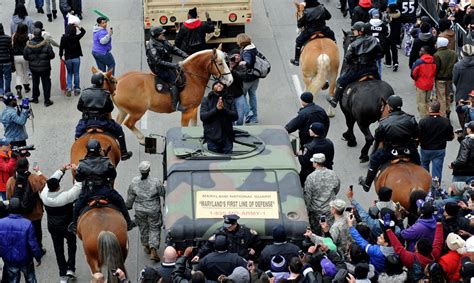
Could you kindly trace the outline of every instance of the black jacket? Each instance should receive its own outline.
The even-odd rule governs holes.
[[[24,52],[24,50],[28,41],[29,40],[27,35],[26,35],[22,37],[16,36],[13,37],[13,52],[14,56],[23,56]]]
[[[432,36],[427,37],[429,38],[424,38],[422,34],[420,34],[421,38],[420,37],[415,39],[413,43],[411,52],[409,58],[409,65],[410,69],[411,69],[416,60],[420,58],[419,52],[423,46],[428,46],[428,51],[430,55],[434,55],[436,51],[435,45],[436,43],[436,38]]]
[[[173,279],[172,274],[175,268],[175,263],[166,263],[162,262],[162,263],[155,267],[156,270],[159,275],[160,275],[162,283],[172,283],[173,281]]]
[[[431,115],[424,118],[419,121],[420,143],[420,147],[425,150],[437,150],[446,148],[446,142],[453,140],[454,136],[453,129],[449,119],[438,115]]]
[[[371,17],[369,13],[369,10],[372,8],[364,8],[358,5],[354,8],[353,14],[351,20],[351,25],[359,21],[366,23],[371,19]]]
[[[354,42],[349,45],[348,50],[346,54],[344,59],[349,65],[353,66],[370,65],[374,65],[376,60],[383,57],[383,51],[381,46],[375,37],[370,36],[366,35],[362,35],[357,37]]]
[[[186,283],[191,282],[191,268],[188,263],[191,259],[184,256],[179,257],[176,262],[174,271],[172,273],[173,282],[176,283]]]
[[[50,61],[56,57],[51,46],[48,41],[41,37],[36,37],[28,42],[24,50],[24,59],[29,62],[30,71],[39,73],[46,72],[51,70],[51,66]]]
[[[81,47],[80,40],[85,34],[86,33],[85,29],[81,27],[80,30],[80,34],[78,35],[71,36],[67,35],[63,35],[60,42],[59,52],[59,56],[62,57],[64,53],[65,60],[70,59],[77,58],[83,55]]]
[[[402,111],[393,111],[386,117],[380,120],[380,123],[378,127],[375,132],[375,142],[384,142],[384,146],[387,147],[394,145],[397,146],[402,146],[414,143],[414,140],[418,137],[419,129],[415,117]]]
[[[189,55],[187,54],[175,46],[171,45],[167,40],[161,41],[156,40],[152,37],[148,43],[147,42],[146,49],[147,61],[149,66],[153,73],[159,73],[159,69],[168,69],[172,68],[177,69],[179,65],[172,62],[173,58],[172,55],[174,54],[184,58],[185,58]]]
[[[233,122],[237,120],[238,116],[232,96],[225,93],[222,94],[224,105],[224,109],[218,110],[216,106],[220,95],[212,91],[207,96],[203,97],[201,104],[200,118],[203,123],[204,131],[204,139],[216,142],[220,142],[225,139],[229,139],[233,141],[234,137],[233,126]]]
[[[230,276],[235,268],[240,266],[246,268],[247,268],[247,262],[241,257],[237,253],[223,252],[212,252],[200,260],[197,269],[203,272],[206,278],[206,279],[216,281],[220,275]]]
[[[466,136],[464,140],[461,143],[456,160],[451,163],[453,170],[453,176],[474,176],[474,137]]]
[[[260,255],[259,260],[258,268],[263,271],[270,270],[271,266],[271,261],[272,257],[276,255],[280,255],[285,258],[286,262],[287,267],[291,259],[298,256],[298,253],[301,249],[294,244],[290,243],[277,243],[275,244],[267,245],[262,251]]]
[[[83,91],[80,98],[78,102],[77,109],[83,113],[83,119],[87,119],[97,117],[103,118],[113,111],[114,105],[111,99],[109,92],[103,89],[99,88],[92,87],[84,90]]]
[[[309,8],[305,8],[301,17],[297,23],[298,28],[304,28],[310,30],[314,29],[318,29],[321,27],[326,26],[326,21],[331,19],[331,14],[322,4],[318,4],[317,6]]]
[[[176,36],[175,43],[176,46],[188,54],[192,54],[207,48],[206,42],[205,38],[207,33],[211,33],[214,32],[215,28],[210,18],[206,22],[202,22],[198,19],[191,23],[187,23],[191,20],[188,20],[182,24],[180,29]],[[190,40],[193,32],[197,32],[201,42],[200,46],[193,46],[195,47],[190,46]]]
[[[86,158],[81,160],[77,168],[76,173],[75,179],[79,182],[86,182],[86,186],[88,182],[95,182],[99,186],[106,184],[107,185],[111,184],[116,177],[117,173],[115,168],[110,161],[108,157],[96,156],[86,156]]]
[[[232,84],[228,87],[227,91],[233,98],[237,98],[243,95],[243,82],[247,75],[247,69],[245,65],[236,65],[235,67],[231,69],[232,77],[233,75],[233,80]]]
[[[312,139],[309,135],[309,129],[312,123],[316,122],[320,122],[324,124],[326,132],[324,136],[326,136],[328,132],[330,124],[329,118],[326,113],[324,109],[317,105],[313,103],[309,103],[298,111],[298,115],[290,121],[288,123],[285,127],[289,134],[298,130],[299,132],[299,136],[301,149],[305,144],[310,143]]]
[[[68,13],[72,10],[72,0],[59,0],[59,8],[62,14],[66,15]]]
[[[324,166],[327,168],[332,170],[334,155],[334,146],[331,140],[327,138],[321,137],[314,137],[312,141],[304,146],[304,154],[298,157],[301,167],[301,171],[309,171],[310,174],[314,169],[311,161],[310,160],[313,156],[313,154],[319,153],[323,153],[325,156],[325,162]]]
[[[0,35],[0,64],[13,63],[13,55],[12,40],[10,36],[3,34],[4,35]]]
[[[72,222],[73,218],[73,209],[74,203],[70,203],[63,206],[57,207],[52,207],[45,205],[44,206],[47,213],[47,219],[48,229],[51,233],[51,231],[63,232],[67,230],[68,225]]]

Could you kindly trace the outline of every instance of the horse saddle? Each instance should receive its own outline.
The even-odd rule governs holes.
[[[319,38],[323,38],[327,37],[320,31],[316,31],[318,32],[315,32],[311,35],[309,39],[311,40]]]
[[[172,85],[164,80],[160,77],[158,75],[154,75],[155,79],[155,89],[157,92],[164,93],[169,93]],[[176,79],[175,84],[178,88],[179,92],[180,91],[185,88],[186,82],[186,77],[181,67],[178,71]],[[160,91],[157,87],[158,85],[162,85],[163,87]]]
[[[100,133],[111,137],[117,144],[120,149],[120,145],[117,140],[117,137],[112,133],[106,129],[99,128],[95,126],[91,126],[93,127],[88,127],[86,131],[81,137],[82,137],[88,134]],[[111,146],[109,146],[105,151],[105,156],[111,150]]]
[[[362,76],[356,81],[360,82],[367,81],[375,80],[375,79],[374,75],[370,74],[366,74]]]
[[[90,198],[85,207],[81,210],[80,215],[81,216],[86,213],[86,212],[96,208],[111,208],[116,210],[120,212],[120,210],[114,205],[108,201],[105,197],[101,196],[95,196],[91,198]]]

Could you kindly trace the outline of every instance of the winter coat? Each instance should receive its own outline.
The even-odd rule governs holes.
[[[426,238],[431,242],[433,242],[435,234],[436,225],[436,221],[433,217],[426,219],[420,217],[414,224],[406,229],[401,231],[401,237],[408,242],[407,249],[408,251],[412,252],[415,250],[415,246],[417,241],[422,238]]]
[[[2,64],[13,63],[13,55],[12,40],[10,36],[3,34],[4,35],[0,35],[0,64]]]
[[[219,95],[212,90],[207,96],[203,97],[201,104],[200,118],[203,123],[204,131],[204,139],[219,142],[226,139],[234,140],[233,122],[237,120],[238,116],[232,96],[224,93],[222,97],[223,99],[224,107],[222,110],[218,110],[216,106],[218,101]]]
[[[72,9],[71,4],[72,6],[72,1],[70,0],[59,0],[59,8],[61,12],[61,13],[65,15],[69,13]]]
[[[451,163],[453,170],[453,176],[474,176],[474,135],[467,135],[463,141],[461,142],[460,146],[456,160]]]
[[[80,30],[80,34],[78,35],[71,36],[67,35],[63,35],[60,42],[59,52],[59,56],[62,57],[64,53],[64,56],[65,60],[77,58],[83,55],[81,47],[80,40],[85,34],[86,33],[85,29],[81,27]]]
[[[24,50],[29,39],[28,40],[28,36],[23,36],[22,38],[18,38],[18,37],[14,35],[12,39],[13,41],[13,50],[14,56],[23,56],[24,52]]]
[[[219,252],[215,251],[207,255],[201,259],[196,269],[203,272],[207,280],[211,280],[216,281],[220,275],[229,276],[233,271],[236,267],[241,266],[245,268],[247,267],[247,262],[241,257],[237,253],[223,252]]]
[[[474,78],[474,56],[466,56],[454,65],[453,72],[453,83],[455,86],[456,91],[455,94],[455,99],[456,105],[460,99],[468,100],[468,95],[474,88],[474,80],[471,78]]]
[[[231,73],[233,77],[233,81],[231,85],[228,87],[227,92],[235,99],[243,95],[243,81],[246,77],[247,71],[247,69],[245,65],[236,65],[231,69]]]
[[[256,60],[256,56],[258,52],[256,46],[252,43],[242,49],[241,52],[240,57],[241,55],[241,60],[246,62],[246,66],[249,71],[253,69]],[[258,79],[259,78],[255,76],[250,74],[247,74],[246,78],[243,80],[246,82],[250,82],[254,81]]]
[[[190,55],[199,51],[206,49],[206,34],[214,32],[215,28],[210,18],[206,22],[202,22],[200,19],[189,19],[184,22],[183,23],[177,35],[176,34],[175,45],[185,52]],[[193,32],[197,32],[200,40],[200,44],[194,46],[190,46],[191,37]]]
[[[323,123],[325,127],[325,133],[324,138],[327,134],[329,129],[330,123],[329,119],[327,114],[323,108],[313,103],[309,103],[298,110],[298,115],[290,121],[288,123],[285,127],[289,134],[297,130],[299,131],[298,133],[301,147],[310,142],[313,138],[309,136],[309,129],[312,123],[317,122]]]
[[[442,47],[437,50],[433,57],[436,65],[436,80],[447,81],[451,81],[452,79],[453,68],[457,60],[457,56],[455,51],[451,50],[446,47]]]
[[[383,273],[379,274],[378,278],[378,282],[380,283],[384,283],[388,282],[393,283],[405,283],[407,279],[407,273],[408,272],[404,271],[400,274],[394,275],[389,276],[387,273]]]
[[[51,69],[51,60],[55,58],[55,54],[49,42],[42,37],[36,37],[29,41],[26,46],[24,52],[24,59],[29,62],[30,71],[40,73],[45,72],[49,72]]]
[[[104,55],[110,52],[112,48],[112,37],[105,28],[101,27],[97,24],[93,26],[93,39],[92,52]]]
[[[311,142],[307,143],[304,147],[303,151],[303,155],[297,156],[300,163],[302,171],[309,171],[310,174],[314,169],[311,161],[310,160],[313,156],[313,154],[318,153],[322,153],[325,155],[325,159],[324,166],[327,168],[332,170],[333,166],[334,152],[334,146],[333,142],[329,139],[324,137],[313,137]]]
[[[354,9],[351,20],[351,27],[355,23],[359,21],[366,23],[371,19],[371,17],[369,13],[369,10],[373,7],[364,8],[359,5],[354,8]]]
[[[286,265],[288,265],[289,261],[294,257],[298,256],[298,252],[300,251],[300,248],[294,244],[285,242],[286,243],[275,243],[270,245],[266,245],[262,251],[259,258],[259,263],[258,268],[263,271],[270,270],[271,266],[271,261],[272,257],[276,255],[280,255],[284,257],[286,261]]]
[[[400,44],[401,42],[401,31],[402,23],[400,18],[401,14],[400,11],[397,10],[392,13],[389,13],[390,21],[389,20],[390,33],[388,37],[389,41],[393,44]]]
[[[369,20],[371,32],[371,35],[378,39],[379,42],[382,47],[382,48],[386,48],[387,38],[389,34],[389,29],[386,23],[379,19],[373,19]]]
[[[352,237],[355,242],[360,248],[364,249],[369,256],[370,264],[374,265],[375,269],[379,273],[385,270],[385,257],[392,255],[396,255],[393,247],[389,247],[378,245],[373,245],[368,243],[358,232],[355,227],[349,227],[349,231]]]
[[[12,36],[15,32],[16,33],[18,25],[21,23],[21,24],[25,24],[28,28],[28,33],[31,34],[32,34],[33,30],[33,19],[28,16],[27,16],[23,19],[22,19],[16,15],[12,17],[10,25],[10,33]]]
[[[441,223],[437,223],[436,226],[435,236],[431,255],[428,257],[424,256],[417,252],[411,252],[407,251],[405,247],[401,244],[399,240],[396,236],[391,229],[387,229],[387,234],[392,245],[395,251],[400,257],[401,261],[406,268],[410,269],[412,268],[416,257],[418,261],[423,269],[429,264],[435,261],[439,258],[444,243],[443,234],[443,227]]]
[[[423,46],[428,46],[428,52],[431,56],[432,55],[434,54],[436,50],[435,46],[436,42],[436,38],[432,36],[431,32],[429,33],[420,33],[418,38],[415,39],[413,43],[411,52],[409,56],[409,68],[411,69],[415,68],[413,66],[416,60],[420,58],[419,52]]]
[[[29,174],[28,181],[30,186],[33,193],[40,193],[46,184],[46,177],[43,175]],[[23,215],[26,218],[32,221],[39,220],[43,217],[43,204],[41,200],[42,199],[38,199],[32,211]],[[15,188],[16,182],[15,178],[11,177],[7,182],[6,191],[7,199],[9,199],[13,196]]]
[[[370,216],[358,202],[353,199],[351,203],[356,209],[363,222],[367,224],[367,225],[370,229],[372,238],[375,239],[381,234],[383,233],[383,228],[381,227],[381,223],[379,219],[375,219]],[[397,225],[395,228],[395,234],[396,234],[398,238],[400,234],[400,229]]]
[[[0,181],[0,192],[6,192],[6,184],[9,178],[15,174],[15,168],[17,160],[16,158],[11,157],[8,153],[2,152],[0,152],[0,172],[1,176]]]
[[[454,31],[450,29],[446,29],[446,30],[440,33],[439,36],[439,37],[443,37],[447,39],[448,39],[448,44],[447,48],[451,50],[455,50],[455,43],[456,45],[455,35]]]
[[[50,191],[47,184],[40,193],[40,198],[44,205],[47,215],[48,231],[66,231],[69,224],[72,220],[73,205],[74,201],[78,199],[82,189],[82,182],[74,182],[73,188],[66,190],[61,188],[57,191],[53,192]],[[51,177],[52,178],[60,179],[64,174],[61,170],[57,170]]]
[[[461,280],[460,274],[461,264],[461,258],[464,256],[456,251],[451,250],[446,254],[444,255],[439,258],[439,263],[443,269],[449,282],[457,282]]]
[[[436,64],[435,64],[432,56],[428,54],[424,54],[417,60],[415,62],[412,67],[411,75],[415,82],[415,86],[420,89],[425,91],[429,91],[433,89],[436,72]]]
[[[26,130],[25,125],[29,116],[28,110],[22,109],[19,115],[16,107],[6,106],[1,116],[1,121],[4,127],[5,132],[4,133],[5,138],[11,141],[25,141],[28,137]]]
[[[0,256],[4,261],[4,262],[10,266],[19,267],[24,267],[31,263],[34,257],[38,263],[40,261],[42,256],[42,252],[38,244],[33,226],[30,220],[24,218],[20,215],[15,214],[11,214],[7,217],[0,219]]]

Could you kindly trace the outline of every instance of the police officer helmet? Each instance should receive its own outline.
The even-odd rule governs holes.
[[[104,76],[101,72],[96,72],[98,73],[94,73],[91,78],[91,82],[93,85],[101,87],[103,85],[105,77]]]
[[[403,102],[401,97],[397,95],[393,95],[389,97],[387,101],[388,105],[394,110],[401,110],[402,105],[403,107]]]
[[[101,147],[99,142],[95,139],[90,139],[87,144],[87,152],[90,153],[98,154],[100,151]]]
[[[363,33],[366,34],[370,34],[371,32],[371,24],[369,23],[365,23],[364,26]]]
[[[165,29],[163,27],[159,26],[155,27],[153,27],[150,31],[151,38],[152,37],[156,39],[158,38],[160,34],[164,34],[165,33]]]
[[[366,24],[364,22],[360,21],[359,21],[355,23],[354,24],[351,28],[353,30],[365,32],[365,30]]]

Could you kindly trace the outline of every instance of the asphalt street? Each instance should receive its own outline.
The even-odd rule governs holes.
[[[294,41],[297,34],[295,14],[295,9],[291,0],[254,0],[253,21],[246,27],[257,47],[272,62],[272,71],[266,79],[261,80],[258,90],[259,119],[261,124],[276,125],[285,125],[296,113],[299,107],[299,96],[302,86],[302,78],[299,68],[289,64],[289,59],[293,57]],[[92,27],[97,16],[92,10],[97,9],[107,14],[111,19],[109,25],[114,28],[112,52],[117,63],[116,76],[132,70],[149,71],[144,54],[142,14],[141,0],[103,0],[101,1],[83,1],[83,20],[81,24],[87,32],[81,42],[84,55],[81,59],[81,85],[83,89],[89,85],[90,67],[94,66],[95,62],[90,52],[92,43]],[[59,68],[58,49],[54,48],[56,56],[52,63],[52,99],[55,105],[46,108],[42,105],[44,97],[40,96],[40,104],[32,105],[36,117],[27,123],[29,138],[28,142],[36,145],[37,150],[32,153],[30,164],[37,161],[43,173],[50,175],[64,163],[69,162],[70,147],[74,140],[74,128],[81,115],[76,108],[78,97],[65,97],[59,86]],[[354,183],[355,198],[367,207],[375,196],[373,190],[366,194],[357,184],[357,177],[365,173],[368,164],[360,164],[358,158],[363,141],[363,135],[356,128],[356,136],[359,142],[356,148],[348,148],[340,136],[346,129],[344,118],[338,107],[335,117],[331,119],[331,125],[328,136],[334,143],[336,149],[334,167],[342,182],[340,197],[344,199],[347,186]],[[131,160],[119,163],[116,187],[125,198],[128,186],[132,178],[138,174],[138,164],[145,159],[152,162],[152,173],[161,179],[161,156],[146,154],[132,133],[125,127],[128,148],[135,154]],[[384,67],[383,77],[404,100],[404,110],[417,116],[414,85],[409,75],[407,58],[400,53],[400,67],[398,73]],[[43,220],[43,240],[47,252],[36,272],[39,282],[59,282],[58,271],[51,239],[46,230],[46,214]],[[138,228],[129,233],[129,253],[126,264],[131,281],[136,282],[139,273],[143,266],[153,264],[145,255],[139,241]],[[179,114],[159,114],[149,112],[139,126],[145,134],[165,134],[170,127],[181,125]],[[335,31],[341,55],[342,29],[349,30],[351,20],[342,17],[340,11],[336,9],[336,2],[327,2],[322,0],[333,16],[328,25]],[[42,20],[46,29],[58,43],[63,32],[63,21],[61,15],[50,24],[47,20],[46,15],[38,14],[34,6],[34,1],[30,1],[29,12],[33,20]],[[84,259],[81,242],[78,242],[77,263],[77,282],[90,282],[89,269]],[[14,7],[14,0],[1,0],[0,5],[0,20],[7,32]],[[450,162],[456,157],[458,146],[457,141],[448,144],[446,162]],[[315,101],[325,108],[329,107],[325,97],[328,91],[322,91]],[[69,186],[73,183],[69,174],[62,181],[62,186]],[[449,168],[445,166],[444,181],[451,179]],[[459,126],[456,119],[452,118],[455,128]]]

